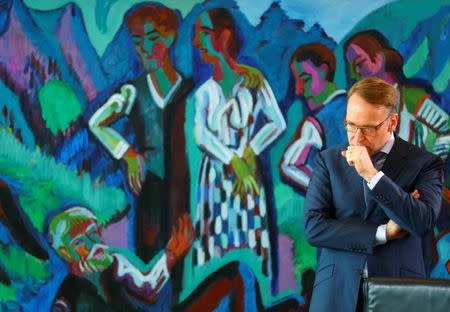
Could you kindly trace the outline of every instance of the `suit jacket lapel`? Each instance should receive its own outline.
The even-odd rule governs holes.
[[[346,178],[345,179],[346,190],[352,193],[355,197],[354,199],[356,203],[360,203],[358,207],[359,212],[362,216],[366,208],[364,196],[363,183],[363,179],[359,175],[354,167],[348,165],[347,161],[344,157],[340,157],[340,161],[342,162],[342,167],[344,171],[342,176]]]
[[[402,170],[405,164],[404,158],[407,153],[407,146],[404,141],[395,134],[395,142],[390,152],[387,156],[385,163],[381,169],[385,175],[389,177],[391,180],[395,180],[397,176]]]
[[[392,180],[394,180],[402,170],[404,166],[405,162],[404,158],[407,153],[405,141],[398,137],[398,135],[394,133],[395,137],[395,142],[385,161],[381,170],[388,177]],[[364,214],[363,218],[368,219],[373,210],[377,205],[376,201],[369,197],[366,201],[368,205]]]

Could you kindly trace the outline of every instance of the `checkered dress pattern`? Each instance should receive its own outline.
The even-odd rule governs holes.
[[[232,167],[205,155],[202,161],[200,179],[197,191],[197,219],[195,220],[196,240],[193,245],[193,266],[201,266],[213,258],[219,258],[229,251],[235,249],[250,248],[261,260],[263,275],[271,276],[270,255],[270,245],[265,191],[260,176],[255,177],[260,191],[259,194],[248,194],[244,197],[234,193],[233,188],[235,177]]]

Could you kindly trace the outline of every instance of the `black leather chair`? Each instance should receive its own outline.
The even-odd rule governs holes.
[[[404,278],[368,278],[363,280],[363,311],[368,312],[404,312],[441,312],[446,312],[450,311],[450,280],[440,279],[426,279]]]

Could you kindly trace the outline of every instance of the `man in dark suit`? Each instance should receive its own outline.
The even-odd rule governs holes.
[[[346,117],[344,123],[349,143],[325,150],[318,155],[313,178],[307,193],[304,211],[305,233],[310,244],[320,247],[310,311],[356,311],[358,303],[358,295],[362,276],[403,277],[426,277],[422,249],[422,239],[434,226],[440,210],[442,178],[442,163],[439,157],[418,148],[404,141],[394,133],[399,119],[395,110],[398,100],[397,89],[379,78],[367,78],[358,82],[349,90]]]

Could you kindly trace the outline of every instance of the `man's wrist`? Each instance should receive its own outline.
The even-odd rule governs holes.
[[[387,224],[383,224],[378,226],[375,237],[375,245],[382,245],[386,243],[387,241]]]
[[[374,169],[374,170],[369,172],[369,173],[364,175],[363,178],[367,183],[371,183],[370,182],[373,178],[378,172],[378,170]]]

